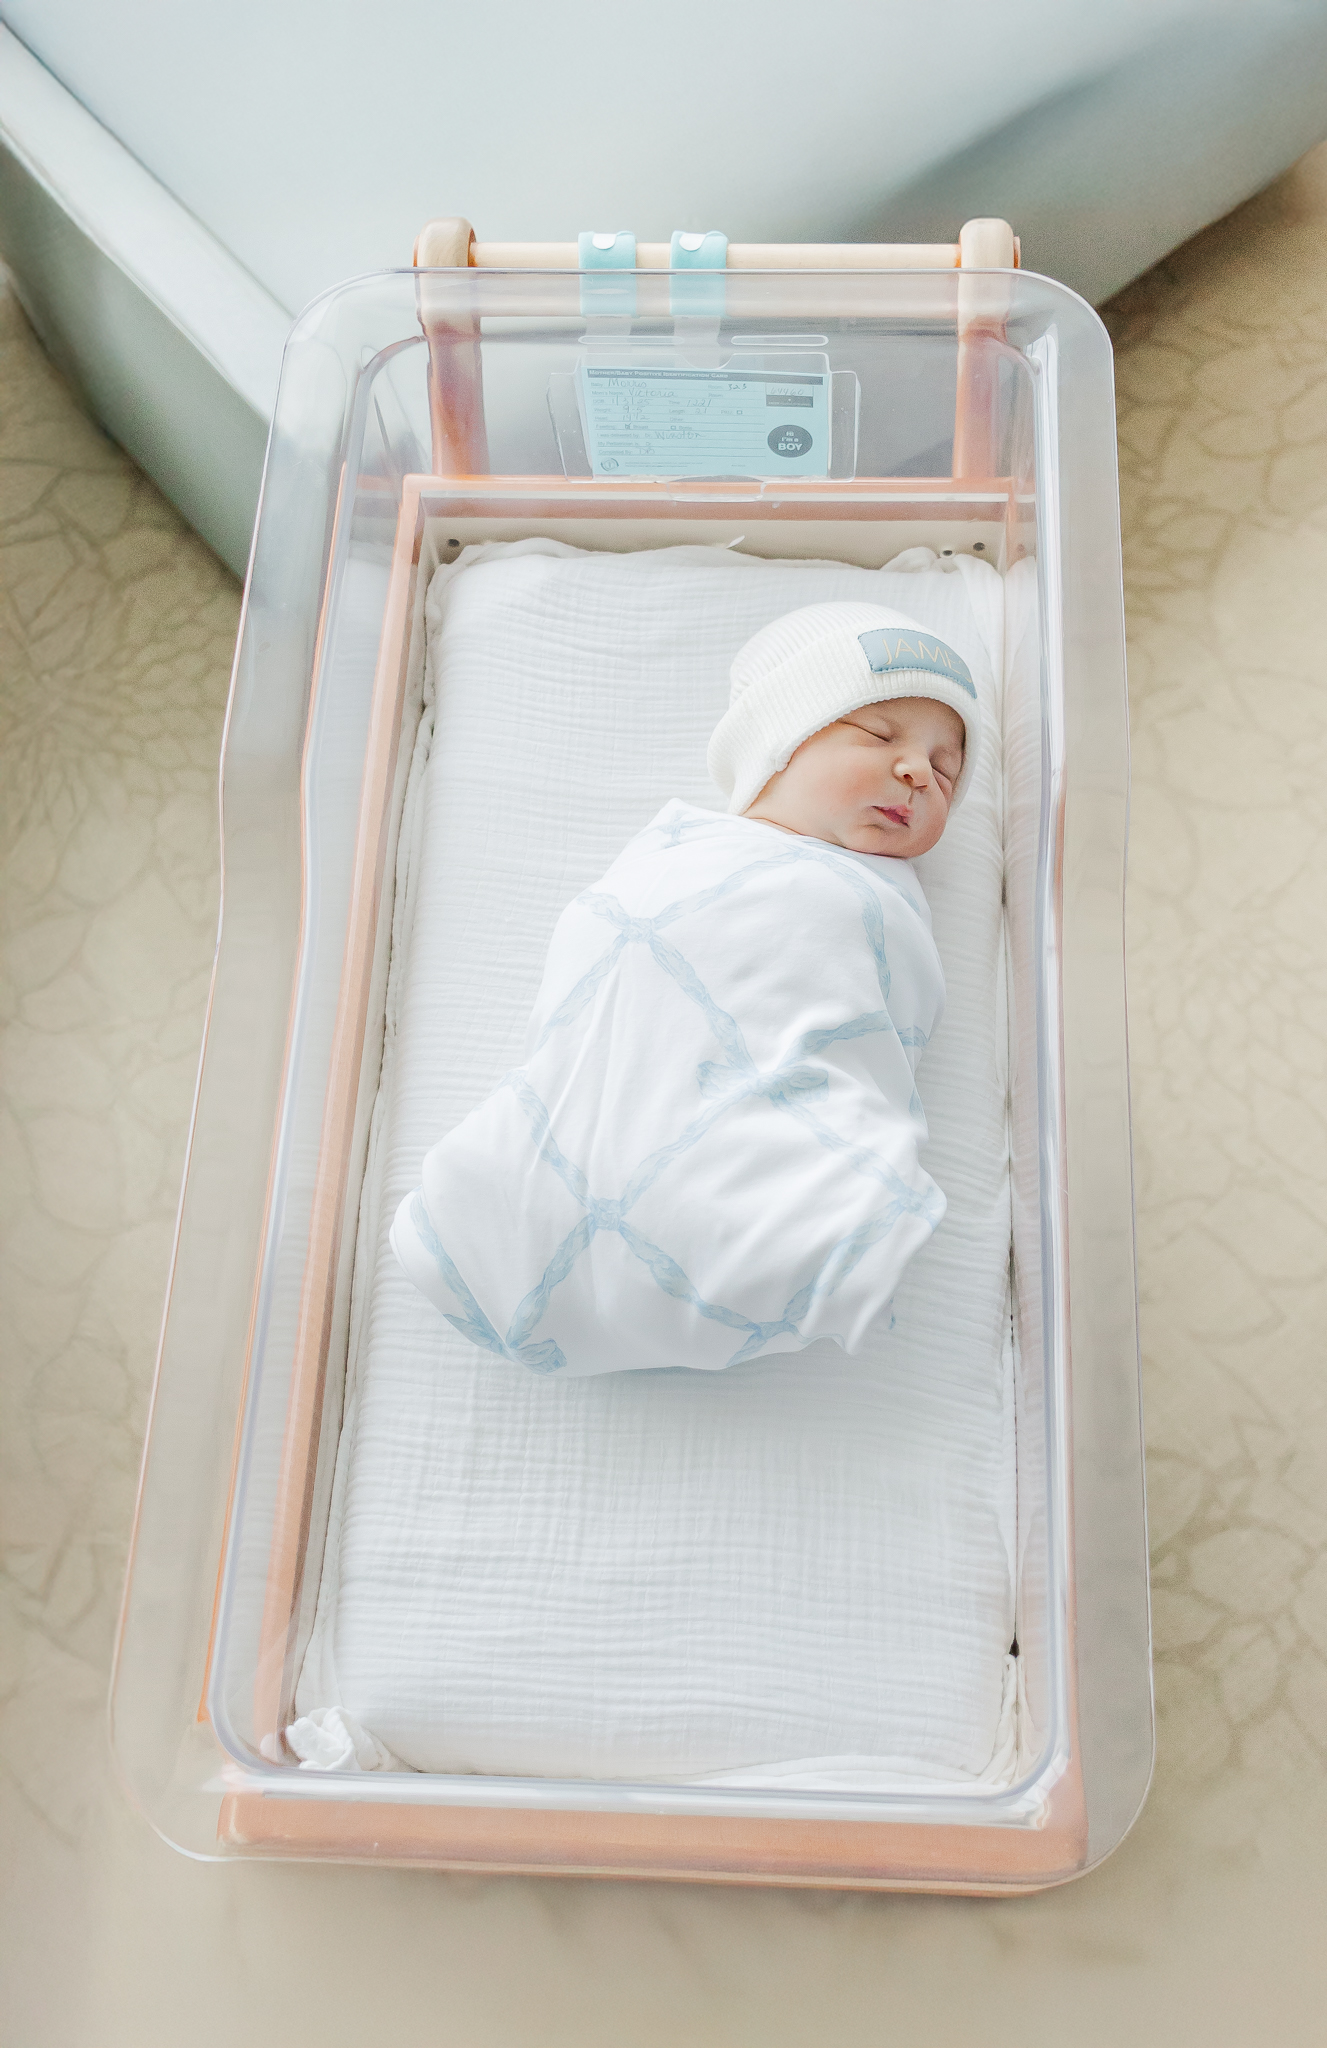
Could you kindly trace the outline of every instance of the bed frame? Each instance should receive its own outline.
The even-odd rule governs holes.
[[[577,244],[481,244],[465,221],[434,221],[415,245],[420,317],[428,344],[433,473],[405,479],[374,685],[354,856],[353,884],[282,1453],[255,1688],[255,1721],[263,1757],[291,1769],[283,1743],[302,1646],[301,1625],[320,1564],[314,1508],[330,1361],[355,1240],[357,1109],[376,1078],[377,1042],[370,998],[390,905],[400,740],[410,664],[422,660],[423,598],[432,569],[469,541],[551,533],[577,544],[630,548],[742,532],[749,550],[773,554],[824,553],[879,565],[915,540],[976,551],[1003,568],[1030,547],[1027,480],[993,473],[994,390],[1009,272],[1020,263],[1017,240],[1003,221],[970,221],[955,245],[728,245],[729,268],[978,272],[960,283],[959,360],[952,474],[947,477],[788,481],[775,501],[762,496],[736,510],[731,489],[696,482],[674,490],[668,508],[645,482],[488,475],[477,333],[447,314],[434,280],[450,267],[576,270]],[[296,1798],[237,1789],[222,1799],[219,1846],[250,1853],[406,1862],[456,1869],[1006,1893],[1037,1888],[1077,1873],[1087,1858],[1086,1812],[1075,1731],[1068,1767],[1029,1825],[982,1827],[686,1813],[684,1800],[661,1792],[654,1811],[564,1810],[484,1802],[481,1785],[457,1803],[419,1804],[404,1781],[323,1779],[314,1798],[306,1776]],[[639,269],[667,269],[668,244],[638,247]],[[356,480],[343,476],[337,528],[350,516]],[[331,575],[325,582],[319,652],[327,623]]]

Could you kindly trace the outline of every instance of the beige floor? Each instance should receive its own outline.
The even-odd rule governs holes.
[[[1117,339],[1135,761],[1130,940],[1140,1251],[1156,1611],[1159,1754],[1155,1788],[1136,1831],[1109,1863],[1080,1885],[1025,1901],[991,1903],[448,1879],[433,1874],[191,1865],[158,1843],[123,1803],[110,1776],[103,1723],[105,1680],[216,913],[214,770],[239,591],[143,480],[73,408],[11,303],[0,302],[0,822],[3,848],[3,1629],[0,1680],[7,2043],[14,2048],[247,2048],[436,2043],[458,2048],[828,2044],[1261,2044],[1311,2048],[1327,2039],[1327,1946],[1321,1939],[1327,1860],[1327,1083],[1327,887],[1327,151],[1189,247],[1111,309]]]

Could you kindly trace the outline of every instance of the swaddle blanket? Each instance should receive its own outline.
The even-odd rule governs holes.
[[[854,1354],[890,1299],[907,1262],[944,1215],[944,1198],[917,1159],[927,1133],[913,1069],[943,1007],[943,980],[924,897],[905,861],[862,855],[675,800],[562,915],[554,933],[521,1067],[426,1156],[422,1187],[401,1204],[391,1240],[406,1269],[457,1330],[486,1351],[541,1371],[581,1375],[672,1365],[717,1369],[829,1337]]]

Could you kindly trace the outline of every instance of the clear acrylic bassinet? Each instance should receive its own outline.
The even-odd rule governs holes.
[[[324,295],[297,322],[286,352],[244,605],[222,766],[224,905],[113,1685],[113,1746],[126,1789],[165,1838],[195,1857],[285,1856],[483,1869],[992,1892],[1026,1891],[1083,1873],[1115,1848],[1141,1807],[1151,1769],[1152,1719],[1123,960],[1127,732],[1111,352],[1097,316],[1065,287],[1014,268],[978,269],[945,251],[880,251],[878,268],[845,267],[871,252],[765,252],[766,266],[671,272],[641,251],[638,270],[575,271],[576,251],[446,252],[448,267],[371,275]],[[420,665],[427,575],[471,541],[532,535],[619,550],[701,540],[880,567],[910,545],[973,553],[1036,588],[1031,622],[1006,666],[1006,907],[1011,1007],[1010,1103],[1017,1319],[1017,1644],[1026,1698],[1026,1767],[1013,1785],[845,1794],[399,1772],[302,1772],[280,1741],[321,1563],[345,1354],[350,1262],[390,943],[392,854],[403,780],[402,707]],[[784,453],[756,474],[707,475],[704,448],[669,477],[613,453],[588,371],[728,372],[736,356],[751,375],[816,381],[805,411],[776,418]],[[830,446],[787,468],[813,413]]]

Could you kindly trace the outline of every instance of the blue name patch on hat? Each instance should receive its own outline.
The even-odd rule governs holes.
[[[926,638],[916,633],[886,628],[874,628],[857,636],[872,671],[879,674],[897,668],[934,674],[955,682],[975,700],[977,695],[969,670],[961,658],[943,640]]]

